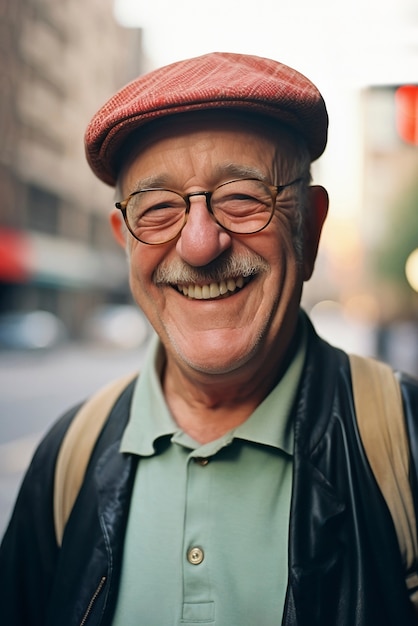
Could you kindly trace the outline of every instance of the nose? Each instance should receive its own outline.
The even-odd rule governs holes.
[[[224,230],[215,221],[209,212],[204,195],[197,194],[190,198],[190,209],[186,223],[182,230],[176,245],[176,249],[181,258],[190,265],[198,267],[206,265],[215,259],[231,246],[232,239],[230,234]]]

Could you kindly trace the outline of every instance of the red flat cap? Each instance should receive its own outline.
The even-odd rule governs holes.
[[[90,166],[99,179],[114,187],[123,158],[123,144],[134,131],[153,120],[181,113],[217,109],[237,110],[256,113],[278,120],[296,130],[304,139],[313,161],[323,153],[327,140],[328,116],[323,98],[313,83],[294,69],[273,60],[255,56],[230,53],[213,53],[174,63],[141,76],[128,84],[113,96],[94,116],[87,128],[85,136],[86,155]]]

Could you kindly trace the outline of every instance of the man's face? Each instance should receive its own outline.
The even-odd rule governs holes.
[[[118,213],[113,214],[112,223],[116,236],[121,243],[127,242],[130,264],[130,284],[134,297],[160,336],[167,353],[167,366],[177,366],[187,373],[197,372],[211,375],[244,372],[251,375],[282,357],[295,329],[303,281],[311,274],[320,228],[312,238],[311,250],[305,263],[297,262],[293,240],[296,188],[290,187],[280,194],[276,202],[276,210],[270,224],[261,232],[251,235],[233,235],[224,230],[211,218],[203,195],[191,197],[191,207],[187,222],[179,236],[167,244],[150,246],[142,243],[125,233]],[[289,149],[289,141],[263,126],[251,126],[240,121],[211,120],[203,120],[162,127],[151,135],[125,169],[120,180],[124,197],[136,189],[153,186],[164,187],[186,194],[210,190],[236,177],[255,176],[277,186],[291,181],[282,179],[278,165]]]

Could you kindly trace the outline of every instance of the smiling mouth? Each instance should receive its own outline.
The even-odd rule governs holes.
[[[235,278],[231,278],[217,282],[211,282],[210,284],[200,285],[193,284],[175,285],[176,289],[183,295],[191,299],[205,300],[214,299],[225,298],[229,297],[241,289],[251,280],[252,276],[246,277],[240,276]]]

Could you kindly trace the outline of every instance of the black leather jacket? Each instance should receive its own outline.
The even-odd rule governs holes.
[[[318,338],[310,327],[306,363],[294,410],[295,437],[294,472],[289,541],[289,578],[284,614],[277,616],[277,624],[284,626],[408,626],[416,623],[404,582],[404,574],[392,520],[367,464],[355,425],[350,373],[347,356]],[[129,385],[117,402],[94,450],[84,483],[67,525],[61,550],[56,545],[51,511],[55,459],[63,436],[75,412],[70,412],[55,425],[40,446],[28,471],[0,551],[0,615],[2,625],[11,626],[110,626],[118,591],[124,536],[136,464],[135,456],[119,454],[119,444],[128,416],[133,385]],[[418,460],[418,382],[402,376],[402,389],[413,454]],[[418,494],[417,467],[413,464],[411,479],[414,493]]]

